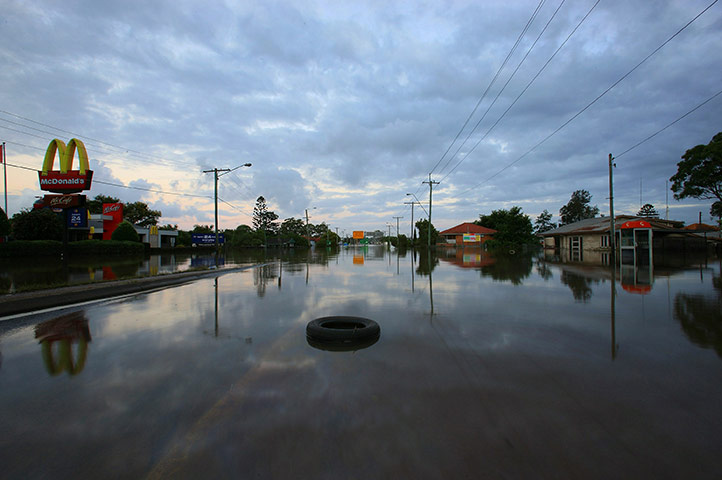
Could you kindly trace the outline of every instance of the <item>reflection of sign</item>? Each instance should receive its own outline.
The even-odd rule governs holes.
[[[191,233],[191,243],[201,245],[208,245],[215,244],[215,234],[209,234]],[[218,237],[218,243],[223,245],[224,241],[224,234],[219,232]]]
[[[103,220],[103,240],[111,240],[112,234],[120,223],[123,221],[123,203],[103,203],[103,215],[113,217],[109,220]]]
[[[353,258],[353,264],[358,265],[364,265],[364,256],[362,255],[354,255]]]
[[[68,314],[39,324],[35,327],[35,338],[40,341],[43,359],[47,370],[51,375],[57,375],[65,371],[72,375],[76,375],[83,370],[87,357],[88,344],[91,340],[88,322],[83,311]],[[77,344],[74,360],[73,344]]]
[[[68,210],[67,214],[68,224],[67,224],[69,228],[87,228],[88,223],[87,220],[88,219],[87,210],[84,208],[73,208]]]
[[[67,145],[59,139],[53,139],[46,150],[42,170],[38,172],[41,191],[42,190],[58,193],[74,193],[90,189],[93,173],[89,168],[89,164],[87,152],[82,141],[72,138]],[[72,170],[76,149],[79,157],[79,170]],[[53,170],[56,152],[60,158],[60,170]]]
[[[362,231],[353,231],[353,238],[356,239],[363,239],[364,237],[364,232]]]
[[[226,263],[224,257],[220,257],[216,260],[213,256],[199,256],[191,258],[191,268],[208,267],[222,266]]]
[[[468,234],[463,234],[463,242],[480,242],[481,240],[481,235],[479,234],[470,234],[466,233]]]

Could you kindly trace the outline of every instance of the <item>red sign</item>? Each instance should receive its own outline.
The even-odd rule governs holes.
[[[38,172],[40,186],[41,190],[57,193],[75,193],[90,189],[93,172],[87,169],[82,175],[79,171],[68,171],[66,174],[58,171],[49,171],[46,173]]]
[[[103,203],[103,215],[113,217],[109,220],[103,220],[103,240],[110,240],[114,231],[123,220],[123,203]]]
[[[42,200],[38,201],[34,204],[34,208],[43,208],[47,207],[55,209],[60,208],[60,209],[83,206],[85,205],[86,197],[85,195],[45,195]]]

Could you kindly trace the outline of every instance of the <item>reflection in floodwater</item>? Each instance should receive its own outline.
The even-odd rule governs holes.
[[[88,349],[88,344],[91,340],[88,322],[83,311],[78,311],[38,324],[35,328],[35,338],[40,341],[43,360],[48,373],[54,376],[66,371],[71,376],[78,374],[83,370],[87,359]],[[73,345],[77,346],[74,354]]]
[[[517,286],[522,285],[524,279],[528,278],[531,274],[533,265],[532,256],[529,254],[522,254],[518,255],[497,255],[494,262],[481,266],[481,277],[490,277],[494,280],[499,281],[508,281]]]
[[[561,278],[561,282],[566,285],[571,289],[575,301],[586,303],[592,298],[593,290],[591,286],[593,284],[598,284],[600,280],[592,278],[566,270],[562,270]]]
[[[722,359],[722,275],[713,277],[712,282],[714,289],[714,296],[692,295],[680,292],[675,295],[674,308],[675,318],[679,321],[686,336],[694,343],[705,348],[713,348]]]
[[[344,343],[336,342],[324,342],[315,340],[307,336],[306,339],[308,344],[314,348],[325,351],[338,352],[353,352],[370,347],[378,342],[380,336],[376,336],[371,338],[355,342]]]

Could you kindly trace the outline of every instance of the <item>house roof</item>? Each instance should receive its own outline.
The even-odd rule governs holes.
[[[441,232],[440,231],[440,235],[457,235],[466,233],[483,234],[490,235],[498,232],[496,230],[481,226],[473,223],[466,222]]]
[[[594,217],[596,218],[587,219],[566,225],[541,233],[542,236],[550,236],[576,234],[609,232],[610,222],[610,217]],[[615,230],[619,230],[622,224],[626,222],[642,221],[650,224],[653,230],[669,230],[678,228],[684,223],[653,218],[648,218],[625,215],[615,216]]]
[[[706,231],[719,231],[719,228],[715,227],[714,226],[702,223],[695,223],[684,227],[685,230]]]

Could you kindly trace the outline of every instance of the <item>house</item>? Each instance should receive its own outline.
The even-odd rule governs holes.
[[[615,235],[617,248],[623,261],[628,257],[633,258],[635,263],[651,263],[655,250],[659,253],[680,251],[705,250],[705,240],[703,236],[683,228],[683,222],[653,218],[647,218],[625,215],[615,216]],[[544,248],[556,251],[562,261],[568,261],[607,265],[611,251],[610,232],[610,217],[596,217],[566,225],[541,233]]]
[[[492,238],[498,231],[472,223],[467,222],[443,231],[438,234],[445,240],[440,246],[474,246],[479,247]]]

